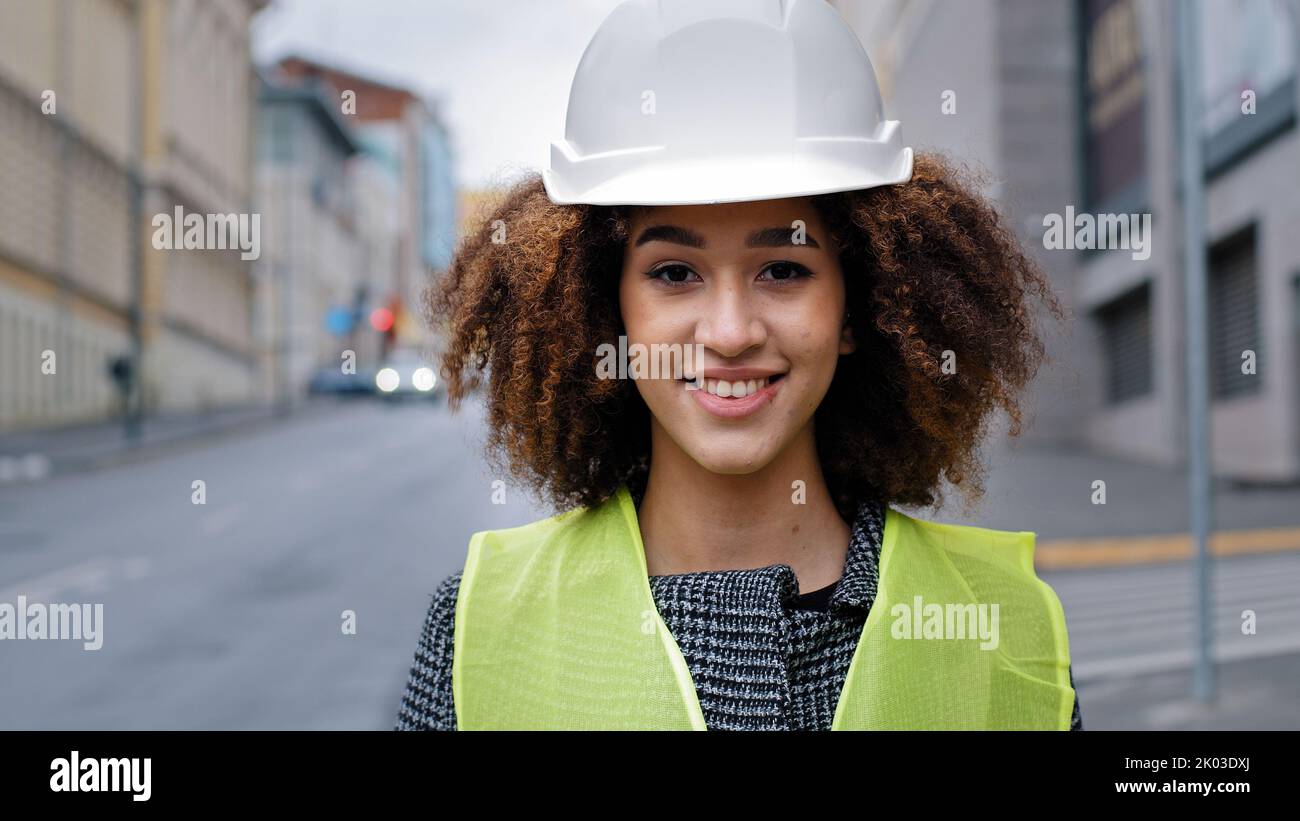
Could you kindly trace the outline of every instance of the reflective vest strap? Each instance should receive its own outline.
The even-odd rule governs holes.
[[[596,508],[574,510],[518,528],[473,534],[456,604],[453,662],[453,696],[459,729],[707,729],[685,659],[658,612],[650,588],[635,506],[625,486]],[[1055,593],[1033,573],[1034,534],[930,523],[887,508],[877,596],[866,620],[833,720],[833,729],[1068,729],[1074,694],[1068,683],[1069,653],[1063,611]]]
[[[834,727],[840,729],[1068,729],[1074,698],[1068,675],[1069,655],[1063,611],[1054,592],[1033,573],[1034,534],[939,524],[912,518],[891,508],[887,511],[878,590],[858,645],[836,713]]]
[[[457,600],[453,657],[453,691],[458,729],[707,729],[685,661],[657,610],[651,593],[634,505],[626,489],[621,487],[615,497],[592,509],[577,509],[519,528],[473,534]]]

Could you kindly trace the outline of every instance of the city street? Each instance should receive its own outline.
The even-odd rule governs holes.
[[[365,400],[315,403],[292,417],[249,430],[157,445],[120,464],[0,486],[0,602],[103,603],[103,648],[88,652],[79,641],[6,641],[0,644],[0,728],[391,728],[431,592],[444,576],[461,568],[472,531],[521,524],[548,514],[520,491],[508,490],[506,505],[491,504],[492,479],[480,458],[481,421],[474,403],[453,416],[442,401],[399,405]],[[1300,728],[1300,700],[1294,697],[1295,670],[1300,666],[1300,551],[1218,559],[1214,583],[1216,655],[1224,663],[1221,706],[1210,711],[1188,701],[1193,629],[1193,576],[1187,562],[1042,571],[1065,605],[1076,683],[1087,728],[1245,726]],[[1005,461],[989,487],[1000,520],[1029,522],[1049,542],[1051,526],[1009,506],[1009,488],[1034,483],[1043,497],[1066,497],[1075,472],[1062,452],[1028,449]],[[1133,483],[1154,469],[1088,457],[1117,483]],[[1175,493],[1169,510],[1147,509],[1155,530],[1176,523]],[[1242,613],[1255,611],[1256,635],[1242,635]],[[194,481],[205,482],[206,505],[191,504]],[[356,635],[342,631],[346,609],[356,612]],[[1045,481],[1047,461],[1055,461],[1060,487]],[[1283,491],[1261,497],[1285,504]]]
[[[0,729],[243,728],[391,728],[429,599],[438,580],[461,567],[472,530],[515,525],[541,516],[517,493],[504,505],[491,505],[491,484],[468,437],[475,436],[472,405],[451,416],[442,402],[394,407],[364,400],[200,446],[169,450],[150,460],[41,482],[0,486],[0,600],[104,602],[103,648],[87,652],[79,641],[6,641],[0,644]],[[191,504],[193,481],[205,481],[207,505]],[[356,612],[356,635],[343,635],[343,610]]]

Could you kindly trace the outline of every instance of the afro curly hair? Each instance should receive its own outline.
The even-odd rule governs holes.
[[[1021,433],[1020,395],[1046,357],[1031,296],[1060,321],[1065,314],[1048,281],[967,173],[939,154],[920,154],[916,158],[909,183],[811,197],[838,245],[857,351],[841,357],[827,394],[814,415],[818,453],[835,505],[847,518],[864,498],[925,507],[942,500],[941,478],[964,490],[968,500],[983,494],[984,471],[977,450],[993,411],[1006,411],[1012,437]],[[600,504],[623,482],[644,484],[649,467],[649,411],[631,382],[596,378],[597,347],[624,334],[618,300],[618,281],[630,222],[639,206],[554,205],[536,174],[529,174],[477,215],[445,275],[427,286],[423,295],[426,319],[445,336],[441,367],[452,409],[486,380],[489,460],[561,509]]]

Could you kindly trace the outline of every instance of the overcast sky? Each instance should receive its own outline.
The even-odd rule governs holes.
[[[413,89],[436,101],[450,131],[460,185],[470,187],[501,181],[525,169],[541,170],[548,162],[550,140],[563,136],[564,111],[573,72],[590,37],[619,0],[276,0],[253,21],[254,57],[260,64],[296,52]]]

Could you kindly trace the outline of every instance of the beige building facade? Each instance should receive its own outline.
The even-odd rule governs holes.
[[[136,399],[144,410],[184,410],[256,400],[255,364],[250,337],[250,265],[237,250],[155,250],[153,218],[180,205],[187,213],[248,213],[252,186],[251,139],[254,91],[247,29],[262,0],[53,0],[0,3],[0,386],[0,431],[100,420],[118,412],[118,396],[107,371],[110,357],[138,354],[143,373]]]

